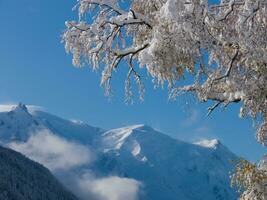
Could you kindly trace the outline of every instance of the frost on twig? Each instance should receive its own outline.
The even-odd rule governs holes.
[[[144,85],[139,70],[146,70],[148,75],[152,77],[155,84],[167,84],[171,90],[170,97],[175,98],[184,93],[193,93],[201,102],[214,101],[214,106],[209,108],[209,114],[220,105],[226,106],[239,102],[241,106],[240,116],[250,116],[255,119],[259,119],[262,123],[258,130],[258,139],[262,144],[267,144],[267,53],[267,0],[221,0],[220,4],[209,5],[207,0],[134,0],[127,2],[120,0],[78,0],[79,21],[70,21],[66,23],[67,28],[62,37],[67,52],[73,54],[73,62],[75,66],[81,67],[87,64],[94,70],[102,71],[101,83],[106,89],[108,95],[111,89],[111,80],[115,70],[120,67],[128,68],[125,84],[126,101],[130,102],[133,95],[133,82],[137,83],[142,99],[144,94]],[[192,81],[186,86],[181,86],[179,79],[191,76],[188,82]]]

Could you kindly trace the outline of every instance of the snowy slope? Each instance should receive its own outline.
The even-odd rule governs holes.
[[[229,186],[228,172],[232,169],[231,160],[238,158],[218,141],[212,140],[210,144],[203,147],[203,144],[197,145],[187,143],[173,139],[168,136],[156,131],[149,127],[144,125],[137,125],[109,131],[103,135],[103,141],[104,151],[109,153],[117,159],[121,166],[122,172],[128,176],[133,177],[146,183],[145,190],[148,195],[148,199],[167,199],[171,200],[180,199],[236,199],[236,195]]]
[[[93,141],[95,136],[96,137],[104,131],[98,128],[92,127],[84,123],[80,122],[66,120],[42,111],[38,110],[29,110],[25,105],[20,103],[20,104],[14,107],[9,111],[4,112],[0,112],[0,139],[3,141],[8,141],[12,140],[25,141],[32,135],[41,130],[48,130],[67,139],[76,140],[83,143],[89,143]]]
[[[229,173],[233,168],[231,160],[234,160],[238,158],[217,140],[210,140],[201,141],[195,144],[191,144],[174,139],[147,126],[143,125],[138,125],[130,126],[108,131],[90,126],[84,123],[65,120],[45,112],[41,111],[29,111],[24,105],[20,104],[11,111],[0,113],[0,141],[5,144],[16,141],[21,143],[15,149],[38,161],[51,168],[51,163],[47,164],[48,155],[43,159],[37,158],[43,155],[43,148],[35,150],[38,146],[31,143],[36,140],[31,138],[41,131],[46,130],[57,136],[56,140],[48,140],[54,142],[62,138],[63,142],[58,145],[49,145],[50,149],[59,146],[54,150],[60,153],[56,156],[52,156],[53,160],[61,162],[66,156],[62,155],[69,145],[71,150],[67,150],[71,155],[67,156],[72,162],[68,170],[79,176],[86,171],[94,174],[94,178],[100,178],[114,176],[130,178],[142,182],[142,188],[138,198],[142,200],[221,200],[233,200],[237,198],[237,194],[230,188]],[[94,158],[88,160],[85,155],[84,147],[88,147]],[[79,191],[64,180],[67,186],[75,192]],[[59,178],[66,177],[65,171],[61,171]],[[42,154],[34,155],[33,153],[42,151]],[[28,149],[33,146],[35,147],[34,151]],[[110,200],[109,198],[101,198],[105,200]],[[79,149],[76,154],[74,149]],[[57,149],[62,146],[65,148]],[[43,145],[47,145],[44,141]]]
[[[64,200],[77,200],[77,198],[65,189],[53,176],[49,171],[49,170],[39,164],[28,159],[24,156],[12,150],[0,147],[0,200]]]
[[[27,139],[30,135],[30,133],[35,131],[42,127],[38,120],[33,117],[28,111],[28,110],[25,105],[21,104],[20,104],[16,107],[15,107],[9,111],[5,112],[0,112],[0,136],[1,140],[19,140],[26,141]]]

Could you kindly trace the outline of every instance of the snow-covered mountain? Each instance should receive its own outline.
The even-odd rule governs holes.
[[[42,111],[34,109],[29,109],[23,104],[20,103],[16,106],[10,107],[10,111],[0,112],[0,139],[6,141],[15,140],[22,141],[26,141],[32,134],[36,133],[41,130],[48,130],[67,139],[74,139],[84,143],[89,143],[94,141],[94,137],[103,132],[103,130],[88,125],[82,122],[66,120]]]
[[[32,159],[45,165],[70,189],[78,196],[87,200],[121,200],[127,198],[127,200],[204,200],[231,200],[237,198],[237,193],[230,187],[229,172],[234,168],[232,161],[238,158],[217,140],[206,140],[193,144],[188,143],[174,139],[146,125],[135,125],[107,131],[87,125],[86,123],[66,120],[39,110],[28,110],[25,105],[21,104],[9,111],[0,113],[0,141],[7,146],[23,153]]]
[[[103,150],[120,163],[120,169],[128,176],[146,183],[145,188],[149,194],[147,199],[199,199],[237,199],[229,185],[229,172],[232,168],[230,161],[236,159],[236,156],[216,140],[207,141],[198,145],[191,144],[176,140],[149,127],[144,125],[137,125],[109,131],[103,134]]]
[[[37,163],[30,160],[24,156],[19,153],[12,150],[6,148],[0,147],[0,200],[64,200],[77,200],[77,198],[65,189],[53,176],[48,169]]]

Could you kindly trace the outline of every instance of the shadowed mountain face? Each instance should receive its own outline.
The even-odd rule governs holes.
[[[16,150],[41,163],[47,167],[71,190],[78,196],[86,200],[90,197],[95,200],[124,200],[126,195],[129,200],[178,200],[232,200],[237,199],[237,193],[230,187],[229,172],[233,170],[233,161],[238,158],[217,140],[206,140],[193,144],[188,143],[174,139],[146,125],[135,125],[107,131],[87,125],[86,123],[66,120],[42,111],[29,111],[24,105],[20,104],[11,111],[0,113],[0,141],[5,145]],[[125,191],[131,193],[131,198]],[[115,186],[110,189],[110,185]],[[114,198],[113,194],[118,194]]]
[[[0,200],[64,200],[78,200],[75,196],[66,190],[53,176],[46,168],[39,164],[35,162],[30,160],[21,154],[12,150],[0,147]]]

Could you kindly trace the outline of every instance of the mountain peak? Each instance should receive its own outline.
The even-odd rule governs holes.
[[[214,139],[208,140],[209,139],[205,139],[194,143],[195,144],[203,147],[217,149],[218,147],[218,145],[219,147],[221,143],[218,139]]]
[[[28,109],[25,104],[24,104],[20,102],[13,110],[14,111],[19,111],[19,112],[23,111],[24,112],[29,113],[28,110]]]
[[[119,128],[110,130],[103,134],[106,135],[121,135],[121,136],[126,134],[127,135],[129,136],[130,135],[133,133],[137,132],[135,131],[142,132],[147,132],[153,130],[154,130],[154,129],[144,124],[139,124],[135,125],[132,125]]]
[[[133,125],[120,128],[111,130],[104,133],[103,136],[103,141],[105,148],[111,150],[109,149],[117,150],[121,149],[121,148],[126,142],[128,145],[127,141],[134,141],[136,140],[131,137],[134,137],[135,139],[136,134],[142,132],[148,132],[154,129],[152,129],[152,128],[143,124],[139,124],[137,125]],[[130,140],[128,139],[131,138]]]
[[[135,124],[137,125],[126,126],[128,127],[123,127],[124,129],[128,129],[134,131],[132,130],[137,130],[144,131],[153,129],[149,126],[144,124]]]
[[[31,116],[31,115],[26,105],[22,103],[17,104],[19,105],[13,106],[13,107],[9,112],[9,114],[14,114],[20,116]]]

